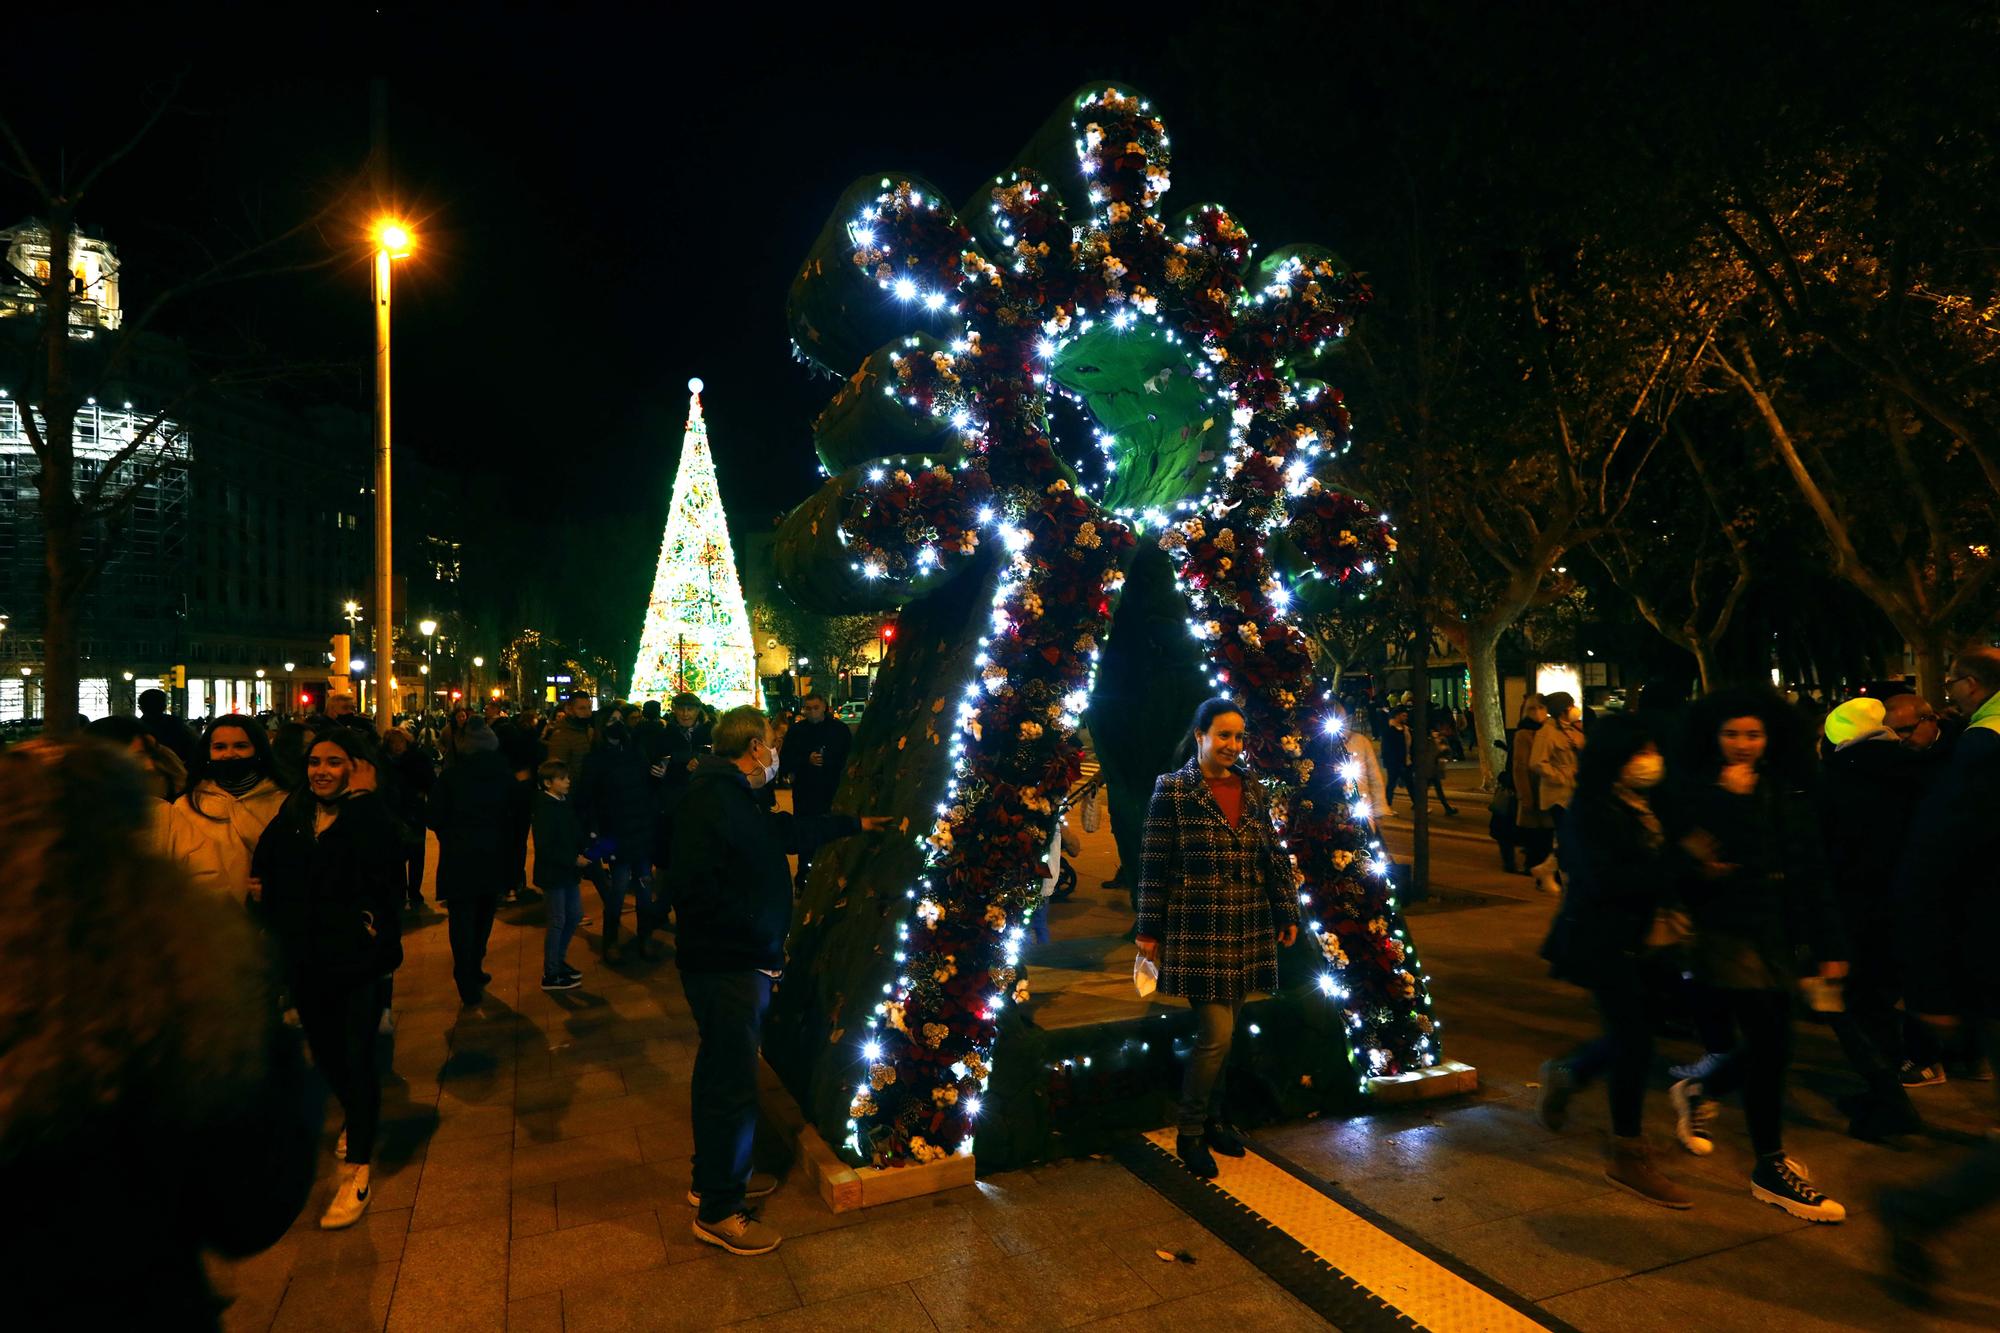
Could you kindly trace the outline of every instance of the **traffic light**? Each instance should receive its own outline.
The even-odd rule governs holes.
[[[352,658],[349,635],[341,633],[330,636],[331,665],[328,675],[345,679],[348,675]]]
[[[880,631],[880,637],[885,644],[892,643],[896,635],[896,625],[891,622],[883,625]]]
[[[184,664],[177,664],[172,669],[172,684],[175,689],[186,689],[186,669]]]
[[[297,696],[299,711],[308,714],[319,714],[325,712],[329,687],[323,683],[308,681],[300,684]]]

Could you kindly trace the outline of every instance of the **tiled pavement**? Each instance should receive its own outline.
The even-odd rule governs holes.
[[[836,1217],[793,1171],[763,1213],[788,1239],[774,1255],[740,1259],[695,1241],[689,1230],[689,1087],[694,1031],[671,961],[598,967],[594,925],[572,946],[571,961],[588,972],[584,989],[553,997],[539,990],[539,908],[505,912],[493,931],[489,1001],[477,1012],[459,1010],[441,915],[407,931],[395,1002],[398,1020],[370,1213],[350,1231],[321,1233],[315,1223],[331,1191],[337,1109],[331,1102],[321,1184],[291,1232],[269,1251],[239,1263],[211,1265],[231,1330],[567,1330],[713,1328],[868,1330],[1215,1327],[1254,1322],[1261,1329],[1325,1328],[1316,1316],[1114,1162],[1078,1161],[996,1176],[950,1193]],[[1195,1265],[1159,1261],[1159,1248],[1193,1253]],[[784,1170],[784,1146],[774,1142],[763,1164]]]

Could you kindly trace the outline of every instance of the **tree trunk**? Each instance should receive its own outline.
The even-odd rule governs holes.
[[[1945,699],[1944,680],[1947,652],[1941,636],[1933,627],[1919,626],[1904,631],[1909,641],[1915,660],[1916,690],[1919,695],[1936,706],[1943,706]]]
[[[1684,645],[1695,658],[1702,694],[1708,694],[1716,688],[1717,666],[1715,659],[1715,644],[1706,637],[1697,634],[1690,637],[1690,641]]]
[[[1500,675],[1497,664],[1497,646],[1505,627],[1493,625],[1484,620],[1472,627],[1467,639],[1466,656],[1482,788],[1491,791],[1500,779],[1494,743],[1505,739],[1507,732]]]
[[[43,421],[38,490],[44,534],[44,564],[47,581],[43,634],[43,717],[45,734],[60,738],[75,732],[79,698],[80,604],[86,585],[83,575],[82,522],[76,491],[74,440],[75,394],[70,380],[68,322],[71,303],[69,272],[74,223],[68,206],[52,207],[47,222],[51,238],[49,279],[40,302],[44,381],[38,407]],[[23,402],[23,415],[32,409]]]
[[[1431,627],[1428,605],[1420,600],[1416,608],[1415,631],[1410,651],[1412,706],[1410,719],[1409,762],[1414,773],[1416,794],[1412,801],[1413,831],[1413,866],[1408,900],[1415,901],[1429,897],[1430,835],[1430,780],[1437,770],[1429,742],[1429,699],[1428,680]]]

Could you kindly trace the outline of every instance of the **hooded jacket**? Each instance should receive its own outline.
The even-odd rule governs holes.
[[[674,814],[674,853],[667,877],[678,925],[676,962],[683,972],[781,970],[793,904],[792,877],[785,855],[808,853],[824,842],[860,831],[856,817],[839,813],[805,816],[761,809],[742,771],[730,760],[703,755]]]

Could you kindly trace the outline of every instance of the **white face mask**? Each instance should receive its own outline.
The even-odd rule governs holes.
[[[1656,786],[1664,779],[1666,768],[1664,759],[1656,754],[1642,754],[1633,757],[1625,766],[1621,774],[1624,785],[1635,790],[1645,790]]]
[[[752,790],[760,789],[775,780],[779,765],[779,756],[777,751],[768,749],[769,757],[765,766],[746,775],[747,784]]]

